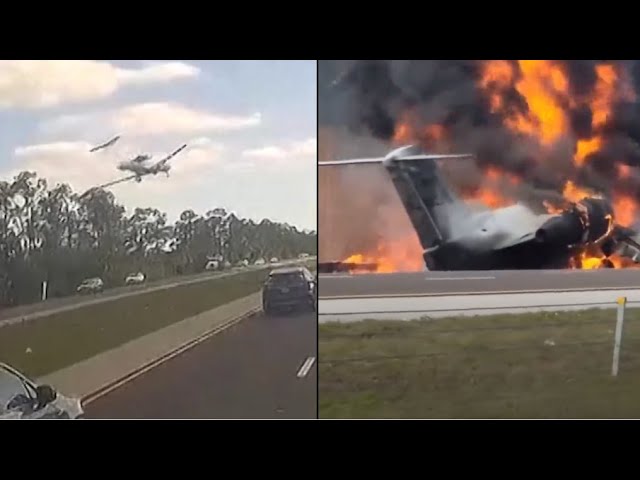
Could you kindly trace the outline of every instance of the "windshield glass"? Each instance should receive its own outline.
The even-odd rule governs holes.
[[[25,386],[21,379],[13,374],[1,368],[0,369],[0,414],[5,413],[8,409],[9,403],[16,398],[16,396],[21,394],[30,397],[32,396]]]
[[[269,283],[275,285],[298,285],[304,282],[304,276],[299,272],[292,273],[287,273],[272,275],[269,280]]]

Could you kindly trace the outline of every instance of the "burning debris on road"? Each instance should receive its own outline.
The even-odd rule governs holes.
[[[615,236],[637,223],[640,190],[640,106],[635,93],[640,83],[640,61],[485,61],[320,61],[320,160],[384,155],[391,145],[416,144],[429,153],[472,153],[476,161],[444,162],[439,166],[459,198],[489,210],[523,204],[537,214],[555,214],[567,219],[584,198],[606,199],[611,209],[610,223],[618,226]],[[423,249],[419,236],[388,179],[372,168],[346,173],[320,171],[320,261],[342,259],[346,262],[376,264],[377,272],[424,270]],[[622,245],[615,249],[605,242],[584,244],[557,268],[627,267],[635,264]]]

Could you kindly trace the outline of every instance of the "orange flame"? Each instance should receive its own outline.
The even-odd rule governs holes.
[[[580,268],[585,270],[606,268],[608,261],[615,269],[628,268],[639,268],[640,266],[632,261],[630,258],[622,257],[617,254],[613,254],[608,258],[601,254],[596,255],[585,252],[580,254],[579,259]],[[575,263],[571,268],[576,268]]]
[[[389,241],[379,242],[375,250],[371,252],[365,252],[353,254],[343,261],[346,263],[363,264],[376,264],[375,273],[408,272],[420,271],[424,270],[424,265],[422,257],[422,249],[416,234],[408,237]]]
[[[507,126],[522,133],[537,135],[543,145],[549,145],[556,141],[559,137],[567,132],[568,121],[565,113],[559,102],[560,98],[566,96],[569,83],[564,73],[559,66],[548,60],[519,60],[518,62],[522,75],[516,84],[516,89],[527,101],[529,111],[527,115],[520,114],[508,119]]]
[[[596,68],[597,79],[593,94],[588,103],[592,113],[592,127],[596,132],[604,126],[611,114],[613,103],[616,97],[616,88],[618,81],[618,75],[613,65],[598,65]],[[603,140],[600,134],[597,133],[589,139],[584,139],[577,142],[574,161],[578,167],[583,166],[587,156],[600,150],[603,144]]]
[[[512,66],[509,62],[502,60],[498,60],[485,63],[480,82],[481,87],[485,90],[489,92],[490,107],[492,112],[499,112],[503,107],[503,101],[500,92],[495,90],[503,90],[511,85],[515,76],[515,72]]]
[[[552,60],[520,60],[516,61],[492,60],[483,63],[478,84],[488,100],[491,112],[499,114],[504,118],[504,125],[513,132],[529,136],[537,140],[544,151],[560,140],[571,140],[569,109],[588,105],[592,113],[591,136],[575,141],[573,161],[576,170],[583,168],[589,156],[601,150],[605,144],[603,130],[612,115],[613,106],[618,99],[633,100],[636,95],[625,71],[612,64],[596,65],[596,81],[592,92],[582,97],[571,95],[568,74],[560,63]],[[423,270],[422,251],[416,236],[404,239],[380,242],[373,251],[356,253],[345,261],[353,263],[376,263],[378,272]],[[464,199],[477,201],[490,208],[503,207],[515,203],[515,188],[523,179],[494,167],[488,167],[478,188],[460,194]],[[446,147],[442,142],[449,132],[440,124],[421,125],[415,111],[406,111],[396,124],[392,142],[398,145],[417,141],[438,143],[438,147]],[[632,225],[640,211],[636,198],[615,191],[611,196],[615,222],[624,226]],[[610,261],[617,269],[633,265],[629,259],[613,255],[607,259],[595,250],[582,253],[574,259],[584,269],[602,268]],[[567,180],[561,193],[567,202],[578,202],[587,197],[599,197],[595,192],[576,184],[574,180]],[[505,95],[512,89],[516,90],[526,102],[526,111],[508,108]],[[631,169],[627,164],[616,163],[617,177],[624,180],[630,177]],[[567,205],[558,205],[544,202],[544,207],[553,214],[562,212]]]
[[[576,147],[576,153],[574,159],[575,162],[578,167],[582,167],[587,156],[595,152],[599,151],[602,145],[602,141],[600,137],[594,137],[587,140],[578,140]]]
[[[515,84],[516,90],[525,98],[528,108],[528,112],[505,112],[501,91],[512,84],[515,77],[514,69],[510,63],[502,60],[486,62],[481,73],[480,86],[489,96],[491,112],[503,112],[506,116],[505,125],[515,132],[537,137],[543,145],[550,145],[567,132],[568,128],[568,118],[561,105],[561,100],[567,97],[569,85],[568,79],[559,65],[547,60],[518,60],[519,76]]]
[[[410,125],[407,123],[400,123],[396,126],[392,142],[395,144],[404,144],[410,142],[412,139],[412,133]]]
[[[601,267],[605,256],[599,257],[593,256],[589,256],[585,253],[581,253],[581,268],[586,270],[593,269],[597,269]]]
[[[614,217],[617,223],[623,226],[628,227],[632,225],[636,216],[638,204],[634,200],[634,199],[626,195],[618,195],[614,197],[613,203]]]
[[[602,127],[607,121],[611,113],[613,102],[615,98],[615,89],[618,77],[613,65],[597,65],[595,70],[598,77],[594,91],[594,95],[590,103],[593,117],[593,126],[596,128]]]
[[[618,163],[616,166],[618,173],[618,178],[621,179],[626,179],[630,177],[631,173],[631,168],[629,165],[625,164]]]
[[[403,145],[413,142],[417,140],[429,142],[437,142],[442,140],[446,133],[444,126],[437,124],[432,124],[419,129],[416,128],[417,120],[415,114],[409,110],[402,114],[400,121],[396,125],[392,139],[392,143],[396,145]]]
[[[569,179],[565,184],[563,191],[563,197],[570,202],[576,203],[582,200],[586,197],[595,197],[599,196],[589,189],[583,188],[576,186],[574,182]]]
[[[463,199],[480,203],[492,209],[511,205],[515,203],[514,199],[509,197],[508,192],[509,185],[515,186],[522,182],[520,178],[513,174],[505,172],[493,166],[489,166],[484,172],[484,176],[482,184],[476,189],[472,191],[464,192],[461,195]]]

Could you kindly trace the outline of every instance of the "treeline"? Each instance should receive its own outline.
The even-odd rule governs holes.
[[[100,276],[107,286],[122,285],[127,274],[142,270],[150,280],[202,271],[209,260],[216,259],[222,267],[248,260],[251,264],[260,258],[292,258],[302,253],[317,254],[317,233],[300,231],[289,225],[263,220],[259,223],[240,218],[222,208],[215,208],[201,215],[191,210],[185,210],[174,224],[168,224],[166,214],[154,208],[138,208],[128,217],[111,192],[99,188],[77,195],[66,183],[49,189],[46,181],[31,172],[22,172],[12,182],[0,181],[0,307],[33,302],[40,299],[42,281],[48,281],[48,297],[72,295],[78,284],[88,277]]]

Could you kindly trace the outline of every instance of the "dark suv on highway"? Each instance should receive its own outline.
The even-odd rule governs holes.
[[[313,274],[305,267],[290,267],[288,268],[282,268],[271,271],[263,287],[262,294],[262,300],[263,310],[266,315],[271,315],[275,310],[285,309],[289,310],[299,308],[308,309],[312,311],[316,311],[317,293],[317,289],[316,280]]]

